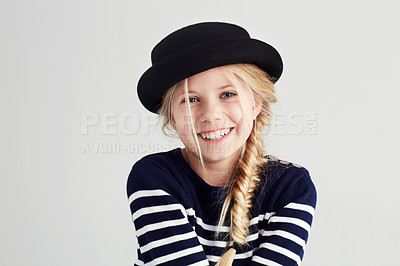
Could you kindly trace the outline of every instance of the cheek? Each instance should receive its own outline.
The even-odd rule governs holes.
[[[178,132],[186,132],[190,130],[190,118],[188,117],[187,116],[185,111],[181,111],[181,112],[176,113],[175,117],[176,125]]]
[[[253,121],[252,117],[251,108],[246,108],[248,109],[245,109],[242,117],[242,113],[240,111],[240,123],[243,128],[244,131],[251,131],[251,130],[253,126]]]
[[[235,123],[239,125],[246,125],[251,124],[251,112],[249,115],[249,111],[248,108],[245,107],[242,114],[241,106],[239,105],[238,105],[234,107],[236,108],[231,108],[230,117],[231,120]]]

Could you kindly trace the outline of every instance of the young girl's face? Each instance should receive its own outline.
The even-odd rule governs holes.
[[[259,101],[253,101],[251,93],[238,78],[238,87],[235,87],[222,68],[218,67],[206,71],[191,77],[188,80],[189,101],[194,128],[195,128],[204,161],[213,162],[226,159],[234,160],[238,156],[240,149],[247,139],[252,129],[253,121],[259,113],[261,109],[261,105]],[[196,149],[196,143],[192,136],[190,119],[186,111],[185,92],[183,84],[176,89],[171,104],[172,117],[171,122],[188,151],[197,154]],[[241,100],[243,105],[243,111],[242,113]]]

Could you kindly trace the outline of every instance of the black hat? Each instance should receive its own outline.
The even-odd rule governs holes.
[[[262,41],[250,38],[248,32],[243,28],[237,25],[221,22],[203,22],[184,27],[170,34],[160,41],[153,49],[151,53],[152,66],[142,75],[138,83],[137,91],[140,100],[146,109],[154,113],[160,108],[162,100],[162,95],[171,87],[184,79],[215,67],[238,63],[247,63],[254,64],[263,70],[277,81],[281,75],[283,70],[283,62],[277,50],[270,45]]]

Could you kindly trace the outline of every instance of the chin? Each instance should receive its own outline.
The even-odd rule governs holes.
[[[203,159],[211,162],[215,162],[223,160],[230,158],[232,158],[236,152],[232,152],[232,151],[221,148],[219,150],[218,147],[215,147],[212,151],[208,151],[204,149],[202,149],[202,151]]]

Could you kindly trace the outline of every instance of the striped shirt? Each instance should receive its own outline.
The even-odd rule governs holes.
[[[127,190],[133,222],[138,244],[137,257],[134,265],[213,265],[218,261],[225,249],[229,230],[228,226],[216,228],[224,199],[229,191],[227,187],[210,186],[187,164],[179,148],[170,151],[147,155],[134,164],[127,180]],[[300,265],[312,222],[316,201],[316,189],[306,169],[296,164],[280,160],[273,156],[267,156],[270,160],[263,170],[261,175],[263,182],[256,192],[258,196],[254,199],[247,243],[237,251],[233,265]]]

